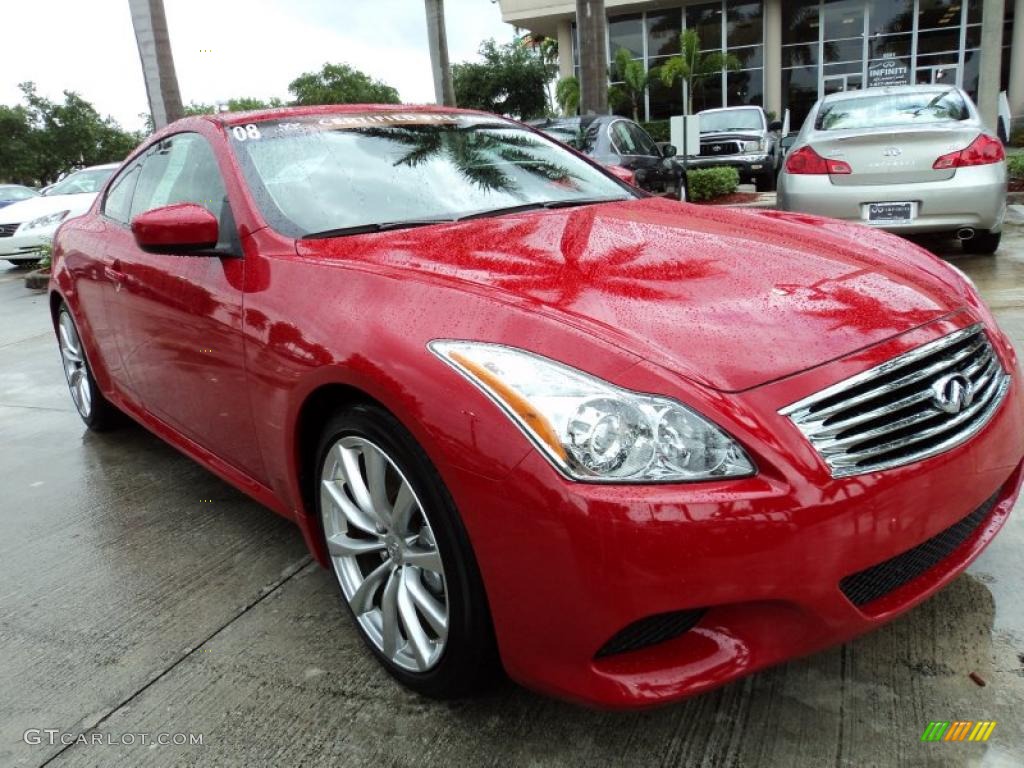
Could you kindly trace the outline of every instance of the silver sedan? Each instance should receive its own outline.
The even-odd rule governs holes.
[[[830,94],[816,103],[788,154],[779,177],[778,200],[779,208],[854,221],[899,233],[956,233],[967,253],[991,254],[997,250],[1006,209],[1007,175],[1004,149],[998,138],[984,126],[971,99],[961,89],[944,86],[909,86]]]

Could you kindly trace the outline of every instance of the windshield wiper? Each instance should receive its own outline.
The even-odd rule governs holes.
[[[422,219],[375,223],[371,223],[331,229],[304,234],[300,239],[324,239],[359,234],[380,232],[427,226],[455,221],[451,218],[436,218],[434,219]]]
[[[599,198],[586,198],[529,203],[471,213],[458,217],[456,221],[463,221],[482,218],[499,216],[536,210],[565,208],[621,201],[631,199],[624,197],[603,197]]]

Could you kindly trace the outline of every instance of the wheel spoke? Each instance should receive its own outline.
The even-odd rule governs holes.
[[[412,547],[403,554],[403,560],[410,565],[438,573],[443,573],[442,561],[439,553],[437,549],[424,549]]]
[[[385,546],[384,542],[378,538],[368,539],[353,538],[343,533],[337,533],[327,538],[328,549],[331,555],[336,557],[347,556],[356,556],[372,552],[383,550]]]
[[[77,336],[74,331],[70,328],[68,323],[61,321],[59,328],[60,332],[66,354],[76,362],[80,362],[81,358],[80,353]]]
[[[331,504],[337,507],[348,522],[360,530],[373,535],[377,535],[376,521],[370,518],[349,499],[339,484],[342,481],[332,480],[323,480],[322,485],[322,493],[321,504],[326,507]]]
[[[425,587],[421,580],[420,575],[414,571],[407,579],[406,584],[410,596],[415,604],[419,609],[440,639],[446,639],[448,628],[448,624],[445,606]]]
[[[79,380],[79,388],[82,405],[82,409],[86,416],[91,412],[91,389],[87,377],[83,374]]]
[[[411,569],[403,569],[397,598],[398,606],[398,613],[405,631],[409,647],[420,669],[425,669],[429,663],[431,647],[430,641],[422,627],[409,591],[408,580],[411,573]]]
[[[392,528],[399,536],[407,534],[412,515],[417,506],[415,497],[409,484],[403,480],[397,494],[392,513]]]
[[[359,616],[373,608],[373,599],[381,584],[392,571],[393,565],[390,559],[385,561],[367,576],[353,594],[349,602],[355,615]]]
[[[381,602],[382,638],[383,652],[390,659],[396,655],[400,638],[398,624],[398,595],[401,585],[399,572],[392,572],[385,586]]]
[[[375,516],[387,525],[391,525],[391,508],[387,498],[385,474],[386,475],[387,462],[381,453],[373,449],[363,451],[370,500]]]
[[[351,492],[356,503],[365,516],[375,523],[380,522],[373,505],[369,490],[363,477],[359,461],[359,453],[354,450],[339,446],[343,474],[345,484]]]

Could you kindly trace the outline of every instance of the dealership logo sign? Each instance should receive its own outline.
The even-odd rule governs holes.
[[[993,721],[933,721],[928,724],[920,739],[923,742],[953,741],[958,742],[968,741],[983,742],[988,741],[997,723]]]
[[[974,386],[970,379],[962,374],[952,374],[938,379],[932,386],[932,400],[935,407],[948,414],[956,414],[962,412],[973,403],[975,395]]]

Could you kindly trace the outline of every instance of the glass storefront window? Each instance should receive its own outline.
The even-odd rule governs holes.
[[[651,79],[649,87],[649,120],[662,120],[667,119],[674,115],[681,115],[684,111],[682,86],[679,82],[670,88],[665,86],[658,77]],[[650,67],[653,69],[663,64],[668,57],[650,60]]]
[[[693,106],[695,113],[707,109],[723,107],[722,78],[717,75],[696,79],[694,83]]]
[[[812,44],[807,44],[789,45],[783,46],[782,53],[782,67],[812,65],[817,65],[818,61],[819,44],[816,42]]]
[[[869,0],[868,5],[870,29],[872,35],[900,33],[911,33],[913,28],[914,0]]]
[[[826,0],[822,9],[825,40],[848,38],[856,36],[862,36],[864,32],[865,6],[863,0]]]
[[[819,3],[815,0],[801,0],[800,2],[786,3],[783,24],[783,44],[817,44],[819,40]]]
[[[960,27],[961,22],[961,12],[963,0],[919,0],[918,23],[919,30],[938,28]]]
[[[823,50],[825,63],[838,62],[862,62],[864,57],[864,42],[862,37],[842,40],[825,40]]]
[[[726,6],[726,44],[728,48],[758,45],[763,45],[763,27],[762,2],[739,2],[735,0],[730,0]]]
[[[763,69],[748,70],[731,72],[727,73],[726,106],[760,106],[763,102],[763,84],[764,78]]]
[[[922,55],[952,51],[958,51],[960,46],[960,30],[959,25],[957,28],[918,32],[918,55]]]
[[[648,57],[677,55],[680,51],[680,36],[682,29],[682,14],[681,9],[673,9],[665,11],[649,12],[646,17],[648,44]]]
[[[763,46],[750,46],[750,47],[731,49],[727,52],[737,57],[740,62],[740,68],[743,69],[757,68],[763,66]]]
[[[799,130],[814,104],[818,98],[819,72],[817,67],[801,67],[783,70],[782,89],[784,101],[783,108],[790,110],[790,125],[792,130]]]
[[[882,58],[887,56],[898,57],[909,57],[912,52],[912,34],[897,34],[895,35],[884,35],[871,38],[869,46],[869,57],[874,58]]]
[[[644,34],[641,14],[631,14],[631,15],[611,17],[608,24],[609,50],[610,59],[614,60],[616,52],[621,48],[628,50],[632,58],[643,59],[643,38]]]
[[[700,43],[701,50],[721,48],[722,40],[722,3],[711,3],[691,6],[686,7],[686,28],[696,30]]]

